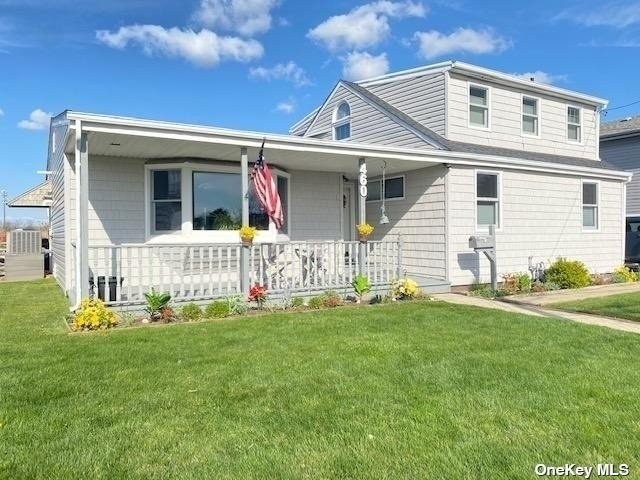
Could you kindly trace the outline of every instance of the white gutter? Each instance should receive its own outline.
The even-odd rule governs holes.
[[[82,268],[80,254],[80,250],[82,246],[81,238],[81,193],[81,177],[80,173],[81,165],[81,157],[80,150],[82,130],[82,121],[77,119],[74,126],[75,132],[75,194],[76,198],[75,207],[76,212],[75,225],[76,232],[75,261],[75,288],[76,300],[73,306],[70,308],[72,312],[77,310],[80,306],[81,300],[81,288],[80,284],[82,276]]]
[[[74,112],[68,112],[68,118],[82,123],[82,130],[96,132],[147,137],[230,145],[253,148],[260,148],[263,138],[267,138],[270,148],[290,151],[320,153],[355,158],[363,157],[423,162],[431,164],[436,163],[448,163],[452,165],[477,166],[487,166],[519,170],[525,170],[623,180],[628,181],[632,174],[624,171],[611,170],[593,167],[562,165],[555,166],[545,162],[529,160],[519,158],[441,150],[425,150],[315,139],[278,134],[227,129],[212,127],[99,115]]]

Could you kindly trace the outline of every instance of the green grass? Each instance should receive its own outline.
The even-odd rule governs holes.
[[[591,298],[577,301],[565,302],[554,304],[552,306],[560,309],[579,312],[631,320],[636,321],[640,321],[640,292],[628,293]]]
[[[0,479],[83,479],[281,479],[286,478],[419,479],[507,479],[534,478],[533,467],[540,462],[549,464],[614,462],[631,464],[631,479],[640,475],[640,336],[573,323],[433,302],[354,308],[152,328],[128,329],[96,334],[68,334],[61,320],[67,307],[56,286],[49,281],[0,285]]]

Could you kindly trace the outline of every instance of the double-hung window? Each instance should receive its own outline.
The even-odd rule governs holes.
[[[598,210],[598,183],[586,181],[582,183],[582,225],[585,230],[597,230],[598,228],[599,217]]]
[[[568,106],[567,111],[567,137],[569,141],[576,142],[581,142],[581,109],[577,107]]]
[[[476,172],[476,208],[477,228],[484,229],[491,225],[500,226],[500,188],[499,173],[489,172]]]
[[[489,90],[488,88],[475,85],[470,85],[469,90],[469,125],[482,128],[489,128]]]
[[[539,136],[539,100],[536,98],[524,96],[522,98],[522,132],[527,135],[535,136]]]
[[[152,230],[155,232],[167,232],[180,230],[182,223],[181,170],[177,169],[170,169],[166,170],[153,170],[152,175],[151,187],[152,207]]]

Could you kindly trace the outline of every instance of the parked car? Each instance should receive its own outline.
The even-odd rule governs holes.
[[[625,256],[625,264],[631,268],[636,270],[640,268],[640,216],[636,216],[632,217],[627,217],[626,222],[626,233]]]

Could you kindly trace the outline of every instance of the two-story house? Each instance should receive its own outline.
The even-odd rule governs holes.
[[[244,292],[252,282],[266,283],[272,294],[305,293],[327,289],[348,289],[354,274],[366,274],[379,289],[402,274],[417,279],[427,292],[445,291],[451,286],[489,280],[485,257],[469,248],[469,236],[486,233],[495,224],[499,273],[526,271],[530,263],[549,262],[560,256],[582,260],[593,272],[609,272],[623,261],[625,185],[630,175],[607,166],[599,160],[599,110],[607,104],[605,100],[458,62],[446,62],[357,82],[338,81],[324,103],[291,128],[290,136],[65,111],[52,120],[47,168],[53,188],[51,214],[54,276],[75,303],[96,285],[108,302],[115,305],[136,304],[150,288],[168,291],[178,300],[199,300]],[[272,169],[286,216],[280,229],[261,211],[250,186],[250,166],[265,138],[265,156]],[[253,246],[242,246],[236,229],[243,223],[257,226],[258,234]],[[369,242],[358,242],[354,225],[365,221],[376,227]]]

